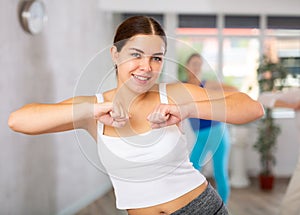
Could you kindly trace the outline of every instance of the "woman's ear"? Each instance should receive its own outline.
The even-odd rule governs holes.
[[[112,46],[110,50],[112,59],[115,65],[116,64],[117,64],[118,59],[119,55],[119,51],[118,53],[117,48],[116,46]]]

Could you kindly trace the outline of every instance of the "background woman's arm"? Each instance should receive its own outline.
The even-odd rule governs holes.
[[[258,99],[265,107],[272,108],[279,107],[286,108],[290,108],[295,110],[299,110],[300,108],[300,89],[298,88],[294,89],[291,89],[287,91],[283,92],[282,91],[276,92],[265,92],[261,93]]]

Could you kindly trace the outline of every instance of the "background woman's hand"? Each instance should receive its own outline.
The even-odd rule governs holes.
[[[295,111],[299,111],[300,109],[300,101],[298,101],[295,105],[294,109]]]

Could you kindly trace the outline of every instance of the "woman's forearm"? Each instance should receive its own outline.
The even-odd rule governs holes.
[[[70,130],[75,128],[82,128],[84,122],[87,118],[92,117],[92,110],[93,106],[88,103],[80,103],[76,104],[70,103],[46,104],[32,103],[34,104],[28,104],[18,110],[14,112],[9,116],[8,123],[9,127],[15,131],[31,135],[38,134],[56,132],[65,131]]]
[[[225,97],[222,99],[209,100],[205,101],[201,101],[189,104],[188,107],[189,118],[198,118],[207,119],[225,122],[233,124],[244,124],[255,120],[263,116],[264,112],[262,105],[258,102],[252,99],[247,95],[243,93],[235,93]]]

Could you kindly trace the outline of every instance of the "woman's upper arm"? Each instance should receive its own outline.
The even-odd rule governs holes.
[[[167,87],[167,92],[169,97],[172,101],[172,103],[182,104],[183,103],[193,102],[204,101],[213,100],[224,99],[224,98],[233,94],[237,92],[233,91],[214,90],[203,88],[202,87],[191,84],[185,83],[177,83],[175,84],[168,84]]]
[[[264,113],[263,109],[260,103],[252,99],[246,94],[236,91],[214,91],[199,87],[195,85],[187,84],[176,84],[168,86],[167,89],[168,95],[170,100],[173,100],[172,103],[179,104],[185,104],[190,103],[197,104],[190,111],[190,115],[193,118],[200,118],[213,120],[222,121],[235,124],[240,124],[249,122],[261,117]]]
[[[96,103],[97,101],[97,100],[96,96],[75,96],[77,97],[72,97],[67,99],[60,102],[58,103],[65,104],[69,104],[74,103],[72,104],[81,103],[85,103],[83,102],[92,103]]]
[[[228,91],[238,91],[238,89],[236,87],[226,84],[216,81],[207,81],[204,87],[205,88],[213,90]]]

